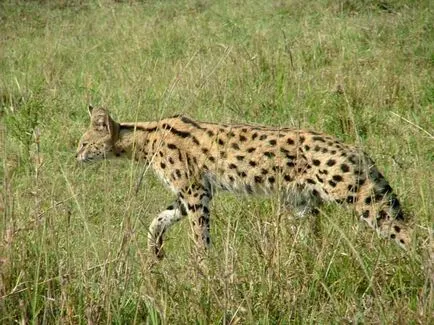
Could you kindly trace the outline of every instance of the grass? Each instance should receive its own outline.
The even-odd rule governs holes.
[[[159,324],[222,323],[226,324],[347,323],[434,323],[434,273],[425,247],[433,230],[434,94],[434,10],[429,1],[378,0],[302,1],[218,1],[198,0],[176,1],[9,1],[0,2],[0,146],[1,158],[0,235],[0,323],[140,323]],[[145,237],[150,220],[173,199],[152,174],[146,175],[143,185],[135,189],[143,167],[127,161],[111,161],[82,168],[75,163],[75,147],[88,122],[87,103],[107,106],[118,120],[148,120],[183,112],[199,120],[232,121],[314,128],[330,133],[366,149],[384,172],[412,217],[415,230],[414,249],[405,253],[365,228],[346,207],[326,206],[319,220],[292,220],[281,214],[275,200],[234,197],[223,193],[214,199],[212,215],[212,248],[207,259],[209,274],[202,276],[192,258],[188,222],[181,223],[168,233],[167,259],[150,269]]]

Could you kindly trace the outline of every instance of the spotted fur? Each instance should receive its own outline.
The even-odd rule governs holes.
[[[351,145],[345,144],[329,135],[306,130],[237,124],[221,124],[195,121],[183,115],[151,122],[127,123],[116,123],[104,108],[90,108],[91,122],[90,127],[80,141],[76,157],[81,163],[114,157],[126,157],[149,164],[155,172],[176,196],[176,200],[153,220],[149,228],[148,247],[158,258],[163,255],[163,236],[169,227],[187,215],[191,220],[196,244],[201,250],[209,246],[210,211],[209,204],[216,189],[249,194],[263,194],[280,193],[286,206],[301,215],[314,212],[322,202],[346,203],[353,206],[358,216],[385,237],[392,239],[404,248],[409,244],[409,236],[404,223],[405,218],[398,199],[391,187],[370,158],[362,151]]]

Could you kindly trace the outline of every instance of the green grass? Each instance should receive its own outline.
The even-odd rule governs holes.
[[[434,7],[427,1],[385,0],[295,1],[83,1],[1,1],[0,6],[0,180],[0,323],[55,323],[246,324],[326,323],[434,323],[434,272],[424,248],[433,229],[434,98]],[[148,120],[183,112],[196,119],[226,122],[232,121],[304,127],[325,131],[364,148],[371,155],[399,195],[415,226],[414,249],[405,253],[366,228],[346,207],[326,206],[319,220],[293,220],[280,213],[276,200],[233,197],[222,193],[213,201],[212,220],[213,246],[207,259],[209,274],[203,276],[193,261],[188,222],[183,222],[168,233],[167,259],[150,269],[145,238],[151,219],[173,199],[150,172],[139,189],[135,189],[143,167],[130,162],[110,161],[82,168],[75,163],[75,144],[88,124],[87,103],[107,106],[118,120]]]

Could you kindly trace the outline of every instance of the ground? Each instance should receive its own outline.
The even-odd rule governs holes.
[[[306,323],[434,323],[434,300],[432,270],[422,247],[433,227],[433,179],[434,11],[429,1],[246,1],[54,1],[5,1],[0,3],[0,187],[0,322],[139,323]],[[278,198],[269,200],[218,195],[213,202],[212,229],[213,244],[208,257],[208,275],[198,270],[192,257],[189,223],[184,222],[167,234],[167,258],[150,269],[146,246],[147,229],[152,218],[172,200],[171,194],[143,166],[130,162],[108,161],[83,168],[75,163],[75,145],[88,124],[87,105],[107,106],[119,121],[150,120],[181,113],[199,120],[252,123],[310,128],[332,134],[367,151],[387,177],[412,219],[415,230],[414,248],[406,253],[370,231],[345,207],[325,206],[319,219],[292,220],[279,210]]]

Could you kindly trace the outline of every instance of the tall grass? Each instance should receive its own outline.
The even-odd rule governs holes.
[[[81,1],[4,1],[0,3],[0,139],[1,164],[0,229],[0,323],[146,323],[157,324],[226,323],[434,323],[433,269],[426,249],[433,226],[434,49],[433,8],[428,1],[297,1]],[[144,167],[128,161],[109,161],[82,168],[75,163],[74,152],[77,141],[88,124],[87,103],[107,106],[118,120],[148,120],[182,112],[197,119],[227,122],[233,121],[312,128],[331,133],[368,151],[392,184],[412,218],[415,231],[413,249],[405,253],[364,227],[346,207],[326,206],[319,219],[294,220],[278,208],[277,200],[234,197],[223,193],[212,202],[212,248],[207,256],[208,274],[201,273],[191,256],[190,230],[187,221],[175,226],[168,235],[167,259],[152,267],[146,251],[147,228],[153,217],[174,199],[149,172],[137,187]]]

